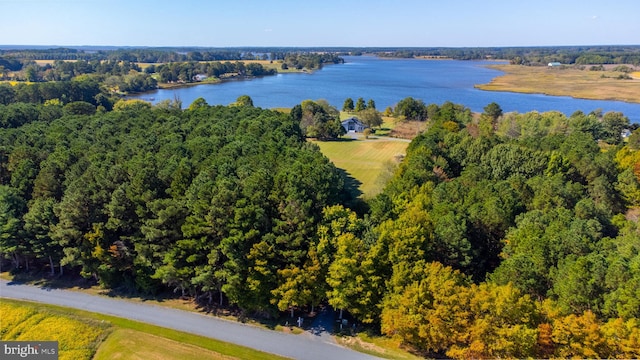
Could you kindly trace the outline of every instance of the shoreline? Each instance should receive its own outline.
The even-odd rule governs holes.
[[[503,72],[503,74],[496,76],[487,84],[474,84],[474,88],[485,91],[510,92],[528,94],[539,94],[551,96],[566,96],[577,99],[612,101],[617,101],[634,104],[640,103],[640,79],[634,78],[629,80],[616,78],[622,73],[611,71],[589,71],[586,66],[582,69],[574,67],[562,68],[564,69],[503,64],[505,65],[491,65],[485,66]]]
[[[280,71],[273,75],[254,76],[240,77],[216,78],[213,80],[206,80],[197,82],[181,83],[158,83],[158,87],[156,89],[143,92],[126,94],[125,96],[138,96],[146,94],[151,94],[156,91],[161,90],[169,90],[185,88],[202,85],[217,85],[233,81],[251,81],[251,80],[268,76],[273,76],[289,74],[312,74],[321,69],[317,69],[311,70],[303,69],[301,70],[292,70],[280,72]],[[326,64],[323,66],[331,65],[335,65],[333,64]]]
[[[205,81],[186,83],[159,83],[157,88],[156,90],[162,90],[174,89],[183,88],[200,85],[213,84],[219,84],[223,82],[222,79],[216,79],[212,81]],[[137,93],[140,94],[144,94],[142,93]],[[151,91],[155,91],[155,90],[151,90]],[[148,92],[143,92],[146,93]]]

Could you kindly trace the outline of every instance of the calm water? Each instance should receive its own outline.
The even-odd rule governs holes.
[[[622,112],[633,122],[640,123],[640,104],[632,104],[623,102],[574,99],[566,97],[482,91],[474,88],[475,84],[486,83],[502,73],[483,66],[497,62],[481,61],[457,61],[453,60],[431,61],[407,59],[383,59],[363,56],[359,57],[345,57],[346,63],[342,65],[330,65],[312,74],[282,74],[257,79],[232,81],[214,85],[204,85],[168,90],[160,90],[132,97],[158,102],[167,99],[179,98],[185,107],[201,96],[211,105],[233,103],[240,95],[248,95],[253,99],[254,105],[265,108],[282,107],[291,107],[307,99],[324,99],[340,109],[345,99],[362,97],[366,100],[373,99],[379,111],[391,105],[408,96],[423,100],[426,104],[434,103],[441,104],[447,101],[465,105],[475,111],[481,112],[484,106],[492,102],[498,103],[505,112],[516,111],[522,113],[535,110],[540,112],[557,110],[569,115],[578,109],[586,113],[599,109]]]

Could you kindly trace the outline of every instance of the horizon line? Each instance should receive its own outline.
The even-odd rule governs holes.
[[[360,46],[338,45],[305,45],[301,46],[291,45],[242,45],[220,46],[190,45],[72,45],[68,44],[64,45],[56,44],[39,45],[35,44],[0,44],[0,49],[12,49],[17,46],[23,50],[34,48],[44,48],[48,49],[65,48],[151,48],[159,49],[164,48],[190,48],[213,49],[235,49],[258,48],[305,48],[309,49],[320,48],[349,49],[449,49],[462,49],[473,48],[477,49],[504,48],[534,48],[567,47],[603,47],[607,46],[614,47],[622,47],[626,46],[633,47],[640,47],[640,43],[636,44],[578,44],[556,45],[520,45],[466,46],[401,46],[396,45],[392,46]]]

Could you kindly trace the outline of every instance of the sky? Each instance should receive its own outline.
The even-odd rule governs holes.
[[[182,46],[227,47],[262,46],[307,47],[331,46],[340,47],[478,47],[600,45],[640,45],[640,0],[549,0],[527,1],[504,0],[324,0],[309,2],[302,0],[10,0],[0,0],[0,45],[117,46]]]

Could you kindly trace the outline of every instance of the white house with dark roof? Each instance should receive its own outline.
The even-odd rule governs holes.
[[[345,129],[346,132],[363,132],[368,126],[361,121],[356,117],[351,117],[347,119],[342,121],[342,125]]]

